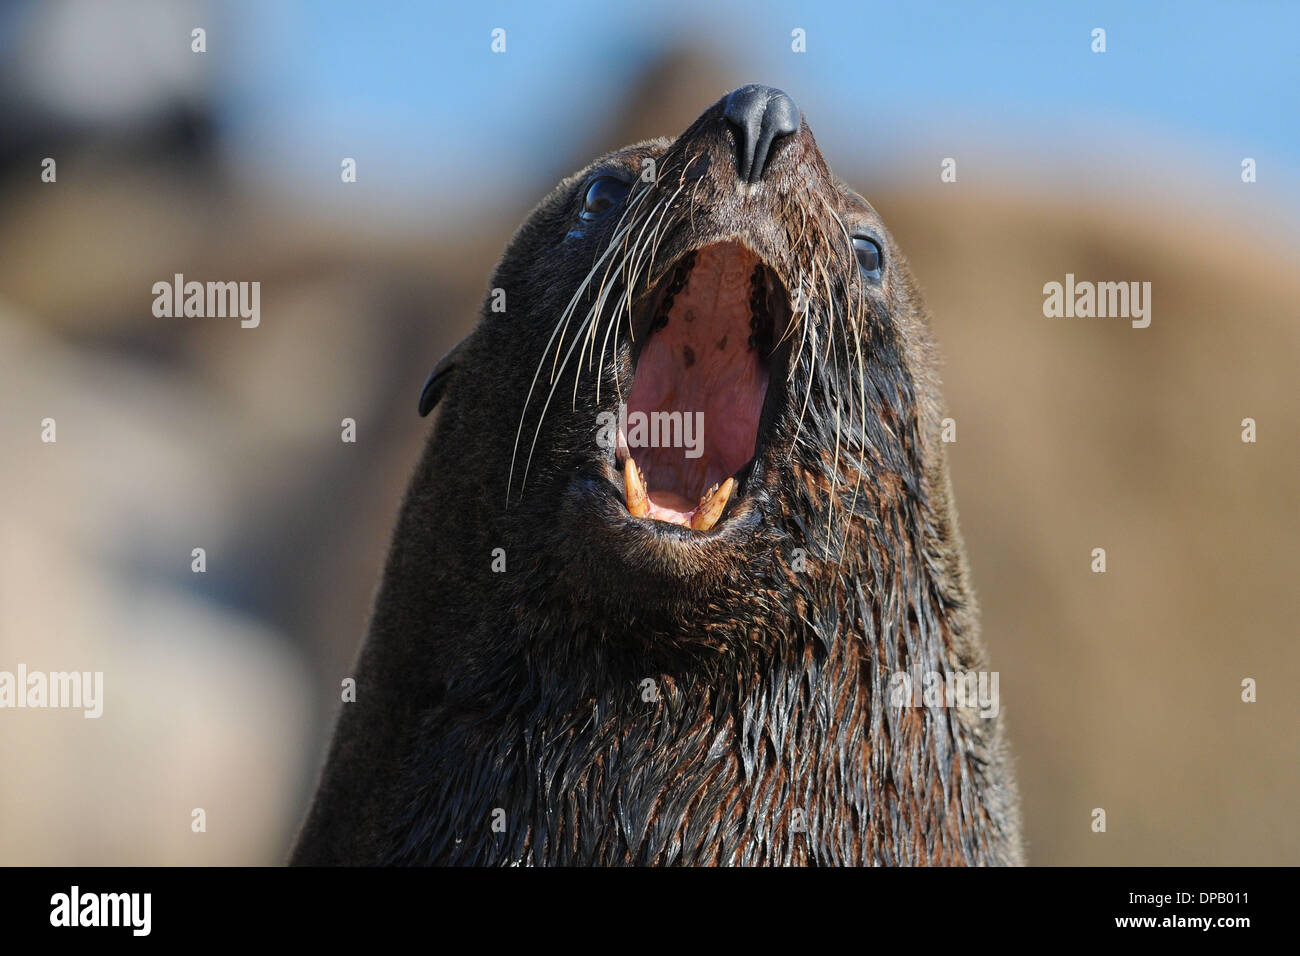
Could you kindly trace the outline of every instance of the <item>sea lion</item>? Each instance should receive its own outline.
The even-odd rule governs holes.
[[[676,139],[645,142],[608,154],[562,182],[527,216],[496,267],[476,330],[437,366],[420,395],[420,414],[442,408],[401,510],[357,673],[357,701],[345,704],[318,791],[292,857],[294,864],[1012,864],[1022,862],[1017,795],[998,719],[955,697],[921,698],[905,688],[986,668],[940,435],[941,403],[925,309],[902,255],[870,204],[831,174],[798,107],[781,91],[753,84],[721,98]],[[702,423],[702,438],[686,445],[685,422]]]

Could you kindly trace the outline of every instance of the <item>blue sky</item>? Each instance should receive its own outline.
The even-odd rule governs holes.
[[[781,3],[674,0],[616,5],[596,0],[553,3],[248,2],[229,7],[209,36],[221,64],[226,121],[246,159],[277,170],[316,162],[319,156],[356,155],[372,186],[409,197],[412,190],[453,206],[489,197],[517,169],[520,150],[534,156],[558,149],[557,139],[608,117],[627,81],[663,46],[682,41],[713,51],[743,79],[779,85],[797,97],[830,157],[844,150],[904,177],[913,157],[928,157],[946,147],[1007,176],[1055,162],[1144,170],[1137,184],[1174,166],[1181,179],[1229,182],[1243,155],[1258,159],[1261,180],[1295,200],[1300,160],[1300,3],[992,3]],[[507,54],[489,52],[491,28],[507,29]],[[1089,48],[1092,28],[1106,28],[1108,51],[1100,56]],[[790,29],[806,29],[808,53],[790,53]],[[701,90],[701,109],[723,91]]]

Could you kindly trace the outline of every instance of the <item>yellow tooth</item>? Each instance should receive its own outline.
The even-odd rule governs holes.
[[[627,507],[631,515],[639,518],[647,516],[649,512],[649,502],[643,476],[633,459],[629,455],[624,466],[625,490]]]
[[[692,529],[702,531],[710,530],[714,526],[721,515],[735,485],[734,479],[729,477],[720,486],[716,484],[707,492],[703,495],[697,508],[691,520]]]

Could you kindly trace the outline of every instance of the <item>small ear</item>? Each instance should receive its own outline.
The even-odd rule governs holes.
[[[461,349],[464,344],[463,340],[443,356],[427,379],[421,391],[418,408],[421,417],[427,416],[441,398],[453,372],[457,366]]]

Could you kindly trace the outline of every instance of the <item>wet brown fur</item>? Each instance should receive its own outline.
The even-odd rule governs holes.
[[[1022,862],[1018,803],[1000,723],[962,707],[892,707],[890,675],[988,669],[939,433],[943,410],[926,313],[904,260],[870,206],[831,176],[806,125],[778,150],[758,191],[738,191],[729,165],[733,149],[717,103],[676,140],[639,144],[604,158],[562,183],[535,208],[510,243],[490,283],[508,294],[505,315],[489,309],[452,361],[438,421],[407,493],[358,668],[358,700],[344,709],[317,796],[294,853],[295,863],[570,864],[1014,864]],[[633,371],[630,329],[637,304],[682,253],[727,236],[741,238],[775,269],[789,290],[806,282],[814,302],[790,330],[787,395],[747,491],[709,534],[663,534],[629,518],[594,437],[596,412],[625,397]],[[644,157],[657,159],[658,181],[632,187],[633,211],[568,238],[585,183],[601,169],[638,174]],[[885,250],[886,274],[876,289],[858,277],[842,221],[873,228]],[[602,270],[591,268],[629,217],[638,227]],[[595,276],[556,348],[558,322],[588,274]],[[505,550],[506,572],[490,569],[496,548]],[[593,339],[563,360],[577,336]],[[637,218],[658,206],[660,224]]]

